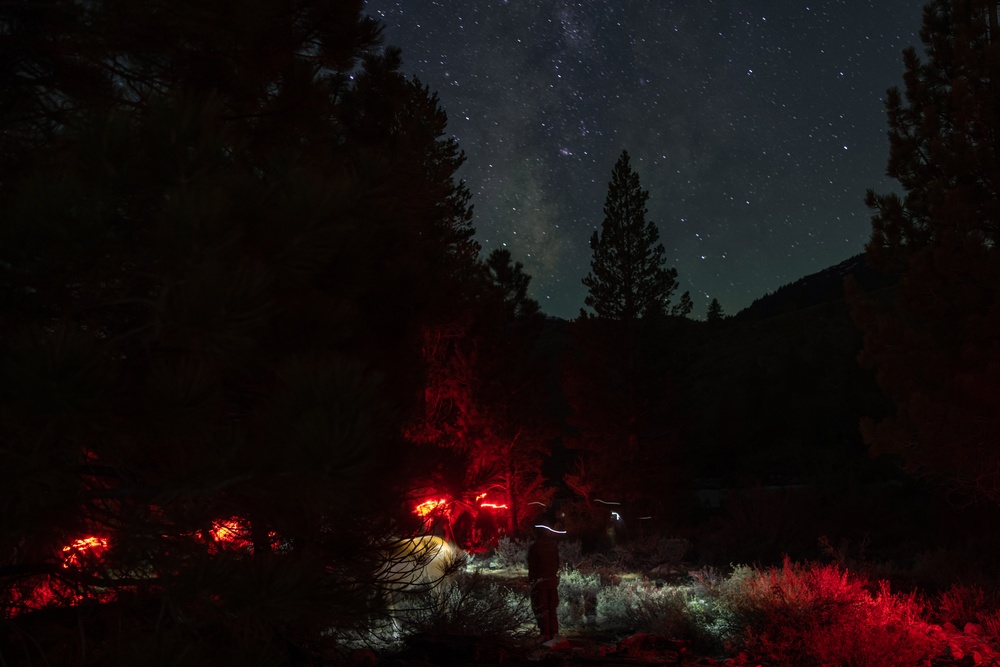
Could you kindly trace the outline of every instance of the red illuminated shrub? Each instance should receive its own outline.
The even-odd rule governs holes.
[[[834,565],[796,564],[786,558],[782,566],[765,569],[739,568],[723,588],[722,595],[738,626],[746,628],[741,642],[748,651],[776,664],[792,666],[823,665],[853,665],[859,667],[912,666],[926,658],[933,650],[922,615],[924,606],[916,596],[892,593],[884,582],[871,591],[866,581]]]
[[[81,592],[65,581],[53,575],[41,575],[34,577],[26,578],[17,582],[6,590],[3,601],[3,618],[12,618],[21,614],[39,610],[49,607],[71,606],[79,603],[82,599]]]
[[[986,591],[980,587],[954,584],[940,595],[932,617],[935,622],[943,625],[949,623],[962,631],[971,623],[979,628],[973,634],[981,634],[983,638],[1000,646],[1000,595],[995,591]]]
[[[74,541],[62,549],[63,563],[63,568],[79,568],[85,565],[92,566],[100,562],[101,557],[108,547],[108,541],[107,537],[88,536]]]
[[[139,572],[133,571],[126,575],[105,561],[114,538],[90,535],[72,540],[58,551],[58,565],[53,566],[52,571],[18,580],[9,586],[0,596],[0,609],[5,619],[45,608],[75,606],[87,601],[108,602],[116,599],[117,592],[129,589],[133,586],[123,580],[147,577],[151,583],[159,576],[145,563]],[[221,551],[242,552],[250,556],[254,551],[248,522],[238,517],[231,517],[224,520],[214,520],[209,530],[189,536],[204,544],[205,553],[217,553]],[[269,534],[272,549],[280,548],[281,542],[273,532]]]
[[[0,596],[0,610],[3,618],[11,618],[18,615],[51,607],[62,607],[78,605],[85,601],[108,601],[114,598],[114,593],[100,585],[103,575],[103,558],[108,548],[108,538],[91,535],[74,540],[62,548],[58,555],[62,567],[54,566],[52,571],[10,582]]]

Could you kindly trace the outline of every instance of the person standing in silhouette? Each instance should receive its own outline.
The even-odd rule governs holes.
[[[558,624],[557,611],[559,599],[558,590],[560,560],[557,542],[553,531],[542,525],[535,525],[535,539],[528,549],[527,558],[531,605],[544,643],[551,640],[558,634]]]

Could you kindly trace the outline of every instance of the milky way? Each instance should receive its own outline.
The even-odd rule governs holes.
[[[923,2],[912,0],[742,1],[462,0],[368,0],[366,11],[385,23],[385,43],[402,48],[405,70],[437,92],[468,161],[460,173],[474,195],[476,235],[486,252],[506,245],[532,276],[532,293],[547,314],[568,318],[578,314],[587,292],[580,282],[589,270],[591,233],[600,226],[610,172],[621,150],[627,149],[644,188],[650,191],[647,219],[657,223],[670,265],[677,267],[681,291],[690,290],[699,318],[713,296],[732,314],[770,290],[861,252],[870,232],[870,214],[862,202],[866,188],[888,191],[896,185],[884,176],[887,153],[884,95],[887,87],[902,84],[902,48],[917,44]]]

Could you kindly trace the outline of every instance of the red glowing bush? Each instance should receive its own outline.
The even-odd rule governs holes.
[[[959,628],[963,628],[968,623],[983,623],[995,616],[1000,605],[1000,600],[997,595],[988,593],[978,586],[966,586],[954,584],[950,588],[939,595],[938,602],[934,616],[936,621],[941,624],[950,623]]]
[[[423,530],[429,533],[443,532],[446,538],[460,545],[465,549],[472,552],[484,551],[491,545],[495,545],[498,539],[507,532],[508,520],[498,520],[498,516],[506,516],[510,510],[506,503],[487,499],[488,492],[467,492],[456,497],[450,494],[433,492],[425,495],[423,500],[414,504],[411,511],[423,520]]]
[[[0,594],[0,617],[10,617],[51,607],[76,606],[86,601],[107,602],[114,600],[118,591],[122,590],[121,577],[108,570],[105,557],[111,546],[113,537],[90,535],[72,540],[57,552],[58,563],[54,572],[20,578]],[[237,516],[226,519],[213,521],[210,530],[192,536],[204,545],[209,554],[222,551],[253,553],[253,542],[248,522]],[[275,548],[281,547],[281,541],[275,533],[269,533],[270,547]],[[148,576],[155,580],[156,574],[150,569]]]
[[[27,577],[19,580],[4,591],[2,597],[3,618],[51,607],[75,606],[87,601],[105,602],[115,597],[112,592],[91,582],[83,583],[84,580],[99,579],[104,555],[108,548],[108,537],[86,536],[75,540],[64,546],[59,553],[61,571]]]
[[[446,511],[448,506],[448,498],[440,498],[426,500],[416,505],[413,512],[420,517],[425,517],[435,512],[435,511],[442,512]]]
[[[63,568],[81,568],[87,565],[92,565],[100,561],[102,554],[108,549],[108,541],[107,537],[88,536],[74,541],[62,549]]]
[[[872,588],[867,581],[833,565],[793,563],[786,558],[782,566],[763,569],[740,567],[723,587],[723,596],[737,626],[745,628],[741,643],[749,652],[777,665],[855,665],[859,667],[910,667],[926,659],[934,650],[923,615],[925,606],[917,596],[892,593],[885,581]]]

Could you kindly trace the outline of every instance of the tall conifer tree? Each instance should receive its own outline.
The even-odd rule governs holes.
[[[873,232],[866,249],[871,264],[900,278],[894,301],[885,308],[861,297],[856,286],[850,285],[855,319],[864,331],[863,363],[875,369],[878,383],[895,405],[895,413],[881,420],[866,420],[862,425],[865,438],[875,451],[900,456],[911,471],[929,476],[971,498],[1000,503],[1000,347],[997,343],[1000,325],[1000,151],[1000,38],[996,0],[934,0],[925,7],[921,35],[927,59],[922,61],[913,47],[904,51],[904,92],[890,88],[887,99],[890,147],[887,173],[900,182],[904,195],[867,193],[867,205],[873,209]]]
[[[378,52],[378,25],[362,16],[361,0],[266,0],[234,7],[225,0],[152,3],[56,0],[0,5],[0,313],[0,607],[7,618],[0,632],[26,636],[31,625],[59,615],[72,619],[74,647],[61,646],[58,661],[70,653],[122,664],[149,661],[224,664],[311,662],[302,652],[332,650],[331,628],[353,626],[374,611],[377,543],[410,515],[397,494],[406,454],[400,421],[413,410],[420,379],[420,331],[451,309],[459,280],[475,270],[468,191],[452,177],[463,160],[455,141],[444,138],[446,118],[433,93],[401,74],[398,51]],[[63,547],[85,536],[106,540],[107,551],[64,568]],[[105,603],[77,616],[34,611],[73,602]],[[239,540],[218,541],[218,521]]]
[[[595,311],[596,317],[581,316],[572,326],[572,350],[564,378],[565,393],[573,412],[570,423],[579,432],[567,444],[578,452],[578,471],[566,479],[588,503],[595,497],[614,497],[644,515],[654,515],[663,520],[662,509],[666,503],[668,480],[673,475],[677,425],[671,417],[673,399],[669,379],[669,361],[663,341],[667,322],[663,315],[686,316],[693,308],[687,292],[671,307],[670,300],[677,287],[677,269],[665,267],[665,251],[654,223],[646,219],[648,191],[642,189],[638,174],[632,169],[628,152],[623,150],[614,166],[603,211],[605,215],[599,232],[595,231],[590,242],[593,253],[590,273],[582,281],[589,291],[584,303]]]
[[[713,298],[710,303],[706,315],[706,320],[710,322],[715,322],[720,321],[723,317],[723,310],[717,298]]]
[[[677,286],[675,268],[666,268],[665,249],[659,241],[659,233],[655,223],[646,220],[649,192],[642,189],[639,176],[631,167],[628,151],[623,150],[613,169],[604,206],[604,218],[599,232],[595,231],[590,241],[592,251],[591,272],[582,280],[589,292],[584,303],[594,310],[598,317],[615,320],[632,321],[650,315],[666,313],[670,299]]]
[[[479,279],[473,283],[475,291],[474,305],[462,312],[467,318],[462,326],[442,336],[430,347],[427,411],[411,427],[412,438],[423,447],[435,447],[434,459],[444,456],[460,459],[461,465],[444,469],[431,480],[432,486],[449,493],[455,501],[451,519],[457,515],[482,513],[475,496],[486,492],[491,502],[502,502],[507,508],[496,516],[507,533],[525,529],[540,505],[548,504],[553,491],[541,473],[542,464],[550,454],[550,441],[556,434],[551,414],[548,367],[541,341],[546,322],[536,301],[527,295],[531,277],[523,271],[523,263],[513,261],[509,250],[495,249],[482,264]]]

